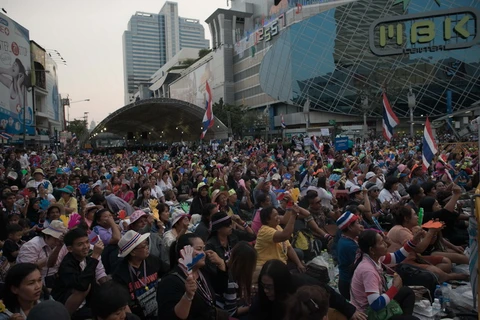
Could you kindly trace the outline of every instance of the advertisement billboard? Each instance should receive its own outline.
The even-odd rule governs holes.
[[[29,31],[5,15],[0,12],[0,131],[5,131],[11,134],[23,134],[25,122],[27,134],[35,134],[32,96],[31,73],[31,59],[30,52]]]
[[[56,121],[60,121],[60,103],[58,87],[58,81],[57,74],[58,68],[55,62],[47,55],[45,60],[46,64],[45,67],[46,71],[46,90],[48,91],[48,95],[46,101],[46,112],[49,118]]]
[[[208,81],[211,88],[215,81],[215,77],[211,65],[211,61],[209,61],[175,82],[170,85],[170,97],[174,99],[182,100],[201,107],[205,109],[206,93],[206,82]]]

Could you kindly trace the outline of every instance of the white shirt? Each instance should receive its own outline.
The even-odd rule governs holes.
[[[157,199],[164,197],[164,195],[161,188],[159,186],[155,186],[151,188],[151,196]]]
[[[401,200],[401,196],[398,191],[395,191],[392,193],[386,189],[382,189],[379,195],[379,199],[381,203],[385,202],[385,201],[389,202],[393,204],[398,202]]]

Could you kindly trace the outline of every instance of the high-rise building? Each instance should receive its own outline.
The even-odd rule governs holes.
[[[158,14],[141,12],[137,12],[131,18],[128,24],[128,29],[123,33],[124,81],[125,104],[131,103],[134,99],[134,95],[138,88],[142,84],[149,83],[151,78],[154,73],[183,48],[187,48],[204,49],[209,47],[209,41],[205,39],[205,31],[199,20],[187,18],[178,17],[178,3],[167,1]]]

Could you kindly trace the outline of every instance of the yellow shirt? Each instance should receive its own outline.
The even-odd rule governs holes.
[[[78,206],[77,199],[74,197],[70,197],[70,199],[66,204],[63,198],[59,198],[61,199],[57,202],[62,205],[66,208],[74,209],[73,213],[78,211]]]
[[[289,241],[287,240],[283,242],[275,243],[273,239],[275,232],[284,230],[278,225],[275,229],[269,226],[263,225],[258,232],[256,241],[255,248],[258,254],[257,263],[257,267],[262,266],[269,260],[276,259],[280,260],[285,263],[287,263],[287,249],[291,246]]]

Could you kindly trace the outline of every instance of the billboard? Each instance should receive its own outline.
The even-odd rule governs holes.
[[[46,55],[45,63],[46,75],[46,90],[48,91],[48,95],[46,101],[46,112],[49,118],[56,121],[60,121],[60,102],[58,86],[58,79],[57,74],[58,68],[55,62],[51,58],[50,56]]]
[[[206,82],[208,82],[211,88],[215,82],[215,76],[211,67],[212,59],[210,61],[202,65],[182,78],[178,80],[170,85],[170,98],[182,100],[201,107],[205,109],[206,93]]]
[[[24,122],[26,125],[26,134],[35,134],[32,96],[31,73],[31,59],[30,50],[29,31],[5,15],[0,12],[0,131],[4,130],[8,133],[13,134],[23,134],[24,130]]]

